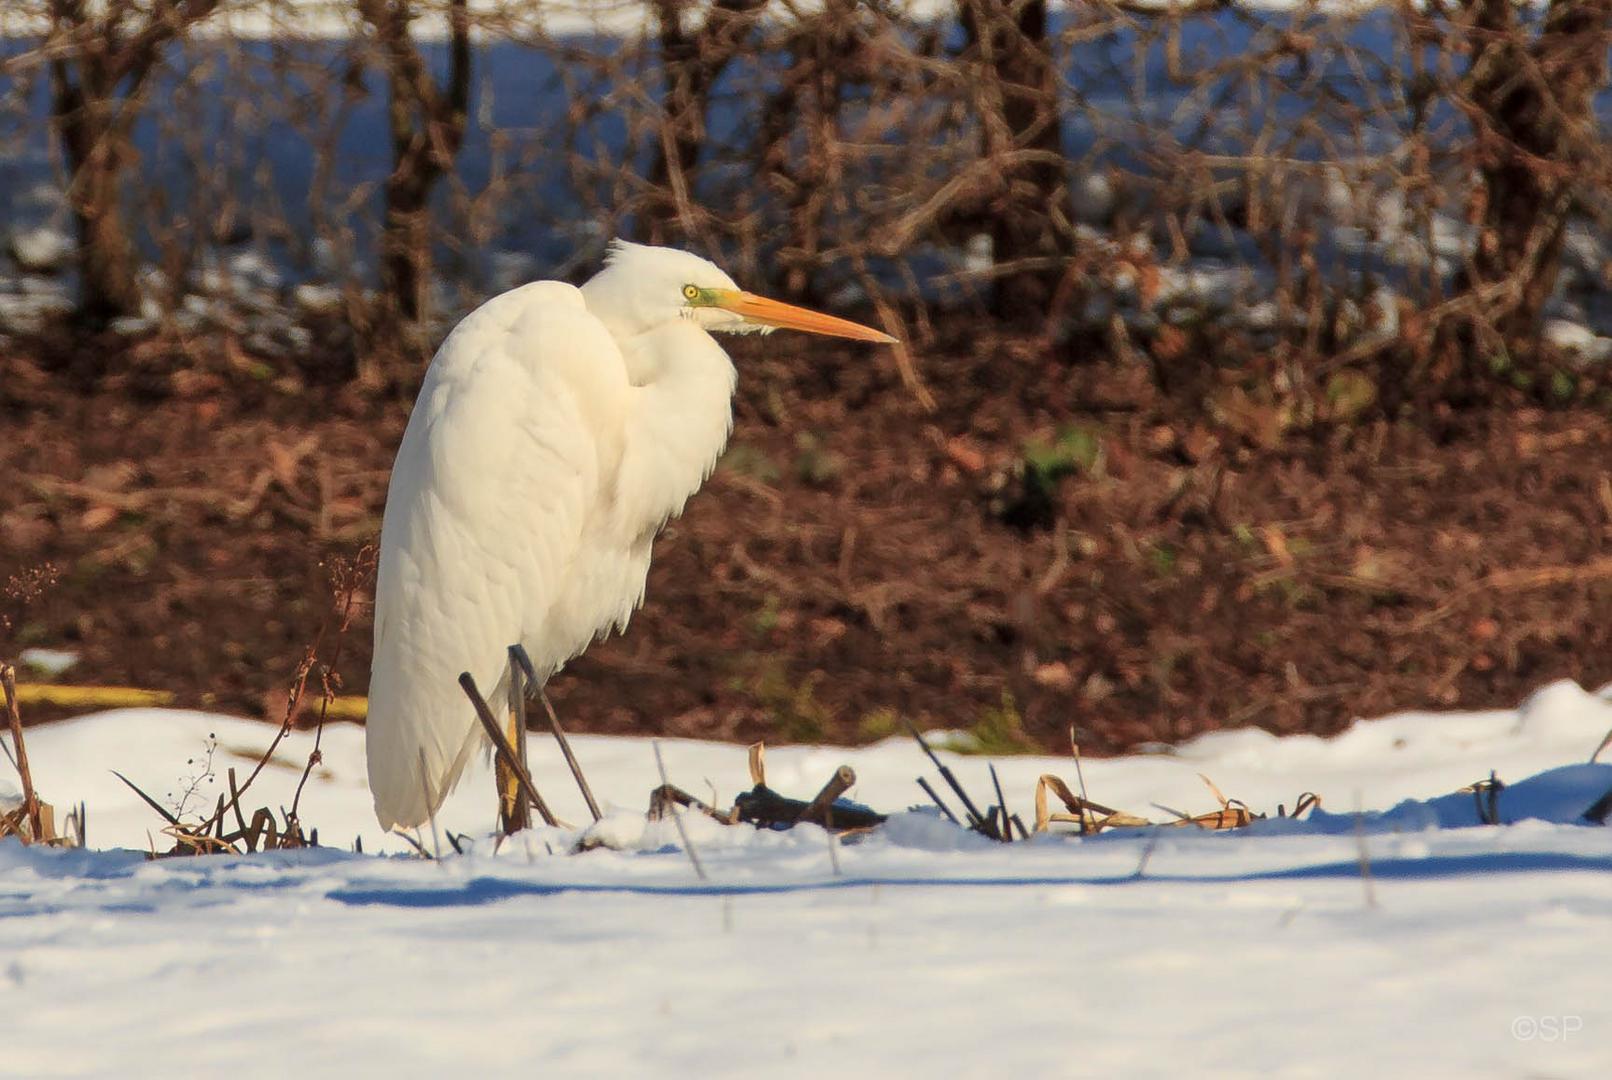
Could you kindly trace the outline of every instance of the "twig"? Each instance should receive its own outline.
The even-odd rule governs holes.
[[[1595,764],[1602,752],[1606,750],[1609,745],[1612,745],[1612,730],[1610,728],[1588,760],[1590,764]]]
[[[989,766],[989,771],[994,785],[1001,814],[1000,834],[998,838],[1005,843],[1012,842],[1009,811],[1007,807],[997,771],[993,762]]]
[[[27,811],[34,842],[44,842],[43,824],[39,800],[32,781],[15,690],[15,669],[10,663],[0,663],[0,685],[3,685],[9,727],[15,748],[15,763],[21,782],[24,801]]]
[[[919,785],[940,810],[943,816],[954,824],[960,824],[955,816],[933,789],[926,779],[920,776],[916,779]]]
[[[802,810],[796,820],[800,822],[807,822],[828,825],[828,813],[834,801],[838,798],[855,783],[856,775],[853,769],[847,765],[843,765],[838,768],[830,779],[816,795]]]
[[[393,830],[392,835],[399,837],[412,846],[420,856],[428,860],[434,858],[431,854],[418,839],[401,830]]]
[[[1448,615],[1471,596],[1499,591],[1523,591],[1565,584],[1580,584],[1612,577],[1612,556],[1600,556],[1582,564],[1555,565],[1519,568],[1496,571],[1452,591],[1440,606],[1420,616],[1409,624],[1412,631],[1421,632]]]
[[[1075,763],[1081,798],[1083,802],[1089,801],[1087,789],[1083,775],[1080,747],[1076,739],[1076,729],[1072,724],[1069,730],[1071,748]]]
[[[577,783],[594,821],[601,820],[601,814],[581,767],[572,750],[543,684],[536,676],[535,669],[526,651],[521,644],[510,645],[510,657],[521,668],[530,684],[535,688],[543,706],[552,732]]]
[[[1053,774],[1044,774],[1039,778],[1035,792],[1036,832],[1046,831],[1049,823],[1055,821],[1075,823],[1079,825],[1081,835],[1099,832],[1108,827],[1145,827],[1153,824],[1146,820],[1075,795],[1061,778]],[[1069,814],[1052,814],[1048,812],[1047,794],[1049,790],[1056,794],[1070,812]],[[1172,815],[1185,822],[1185,815],[1166,809]],[[1098,814],[1103,816],[1099,819],[1093,816]]]
[[[950,770],[938,757],[934,751],[925,741],[914,725],[908,720],[907,725],[911,734],[951,788],[958,795],[973,826],[981,828],[984,824],[984,818]]]
[[[253,783],[272,757],[279,744],[289,735],[304,695],[306,680],[317,658],[317,652],[321,645],[325,634],[325,627],[321,626],[314,645],[308,649],[301,664],[292,691],[288,697],[286,712],[274,737],[240,787],[240,793],[244,793]]]
[[[1160,834],[1159,830],[1155,829],[1149,833],[1148,839],[1140,855],[1138,864],[1132,876],[1134,880],[1140,880],[1144,877],[1145,872],[1158,841]]]
[[[240,808],[239,797],[234,767],[229,767],[226,774],[230,797],[229,806],[233,808],[240,834],[246,837],[248,829]],[[248,841],[248,853],[255,851],[255,834]]]
[[[537,790],[528,772],[518,759],[516,754],[477,688],[474,680],[468,671],[459,676],[459,684],[471,702],[484,729],[493,743],[496,751],[524,789],[526,795],[548,826],[558,826],[558,822]]]
[[[1476,809],[1481,825],[1500,825],[1498,809],[1498,795],[1505,785],[1499,780],[1495,771],[1491,770],[1490,778],[1476,783],[1471,787]]]
[[[658,820],[670,812],[669,807],[676,805],[695,809],[724,825],[733,825],[738,819],[733,812],[726,813],[688,793],[674,785],[664,783],[652,791],[648,817],[652,820]]]
[[[681,817],[674,805],[670,812],[687,854],[699,879],[703,881],[707,878]],[[652,740],[652,747],[664,789],[671,786],[665,768],[659,740]]]
[[[112,774],[119,779],[132,790],[173,827],[182,828],[178,818],[152,798],[120,772],[111,769]]]
[[[288,826],[295,829],[299,821],[300,796],[313,768],[322,761],[322,735],[331,705],[336,696],[332,683],[332,677],[340,661],[345,640],[355,614],[355,604],[359,587],[372,577],[378,550],[373,544],[362,547],[350,563],[338,563],[338,569],[332,573],[343,590],[342,606],[336,641],[330,663],[324,666],[321,676],[322,697],[313,746],[298,782],[287,818]]]
[[[1357,792],[1357,808],[1354,815],[1354,829],[1357,846],[1357,851],[1366,906],[1375,910],[1377,906],[1364,829],[1364,814],[1359,808],[1359,801]]]

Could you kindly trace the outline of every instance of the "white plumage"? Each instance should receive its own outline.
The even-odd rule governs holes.
[[[377,815],[383,827],[421,825],[452,789],[484,735],[456,680],[468,670],[493,703],[505,700],[507,646],[520,641],[545,679],[598,637],[623,628],[643,600],[652,540],[710,474],[730,432],[735,369],[709,330],[739,332],[783,326],[868,340],[893,340],[877,331],[744,293],[715,264],[683,252],[615,242],[603,271],[579,289],[560,282],[536,282],[496,297],[467,316],[445,340],[429,367],[394,463],[382,527],[367,735],[368,773]]]

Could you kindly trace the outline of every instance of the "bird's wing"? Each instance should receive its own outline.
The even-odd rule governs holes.
[[[610,334],[583,306],[577,290],[557,283],[538,283],[497,298],[465,319],[444,344],[431,364],[394,463],[383,527],[375,609],[375,642],[366,743],[371,790],[382,826],[421,824],[452,788],[480,737],[480,727],[456,680],[470,671],[500,717],[507,707],[493,696],[503,679],[507,646],[529,637],[543,622],[577,553],[585,522],[615,468],[627,382],[621,354]]]

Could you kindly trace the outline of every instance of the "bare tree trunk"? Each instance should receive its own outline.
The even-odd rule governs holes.
[[[137,312],[140,305],[136,252],[120,201],[122,171],[130,159],[130,132],[141,110],[151,74],[163,50],[212,13],[219,0],[157,0],[137,25],[124,25],[132,12],[127,4],[114,3],[92,12],[83,0],[51,0],[48,42],[54,56],[51,63],[52,118],[60,137],[69,178],[68,201],[75,220],[80,287],[79,312],[85,319],[98,323]]]
[[[691,32],[683,25],[684,0],[655,0],[654,7],[659,28],[665,117],[660,140],[647,178],[652,195],[643,215],[642,232],[650,242],[663,243],[677,234],[686,236],[694,231],[689,186],[706,133],[705,117],[716,81],[744,44],[767,0],[715,0],[699,30]]]
[[[140,298],[137,285],[133,249],[120,204],[120,179],[124,158],[124,147],[104,115],[107,102],[97,94],[97,105],[92,109],[68,59],[58,58],[52,64],[53,111],[62,142],[70,182],[68,200],[76,224],[80,315],[97,324],[138,310]],[[81,59],[80,72],[93,66]]]
[[[1067,191],[1062,158],[1056,75],[1047,28],[1045,0],[961,0],[961,16],[968,43],[965,58],[976,68],[982,148],[986,158],[1002,158],[1017,152],[1022,164],[1004,170],[999,197],[985,211],[989,218],[995,265],[1006,268],[995,278],[992,307],[999,318],[1016,322],[1044,320],[1062,271],[1056,260],[1065,248],[1059,222],[1066,216]]]
[[[1607,52],[1612,30],[1612,0],[1553,0],[1540,33],[1530,41],[1509,0],[1470,0],[1474,46],[1466,106],[1474,126],[1482,199],[1478,241],[1471,263],[1457,283],[1458,291],[1493,297],[1472,307],[1472,316],[1462,320],[1459,344],[1467,350],[1483,345],[1486,330],[1517,360],[1536,352],[1544,307],[1556,283],[1565,228],[1582,176],[1579,169],[1598,147],[1592,98],[1607,79]]]
[[[380,277],[383,296],[379,344],[414,352],[424,346],[421,333],[430,316],[431,248],[429,200],[436,183],[452,169],[466,130],[471,77],[468,0],[451,0],[448,13],[450,65],[445,89],[433,79],[408,27],[412,17],[410,0],[358,0],[360,14],[374,29],[381,47],[389,85],[389,125],[394,165],[385,185],[385,216],[380,243]]]

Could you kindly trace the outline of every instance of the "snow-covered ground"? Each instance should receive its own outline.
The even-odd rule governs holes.
[[[566,855],[577,833],[555,829],[435,861],[343,851],[360,835],[366,852],[410,850],[377,834],[364,787],[361,730],[333,725],[301,808],[329,848],[265,856],[146,861],[137,850],[46,851],[0,842],[0,1075],[647,1075],[1039,1076],[1196,1075],[1605,1075],[1612,1058],[1612,1011],[1603,976],[1612,929],[1612,830],[1575,822],[1612,783],[1612,765],[1583,764],[1612,724],[1612,701],[1560,682],[1505,712],[1399,715],[1359,723],[1335,740],[1222,732],[1166,752],[1083,763],[1091,798],[1160,820],[1217,806],[1197,773],[1261,811],[1317,790],[1327,810],[1230,834],[1177,829],[997,846],[923,813],[899,813],[883,830],[830,852],[827,834],[811,825],[776,834],[684,817],[708,879],[697,879],[672,822],[644,823],[643,810],[659,777],[647,739],[575,738],[616,848]],[[106,770],[118,768],[163,801],[197,785],[188,810],[210,809],[228,766],[240,773],[273,732],[259,724],[192,712],[123,710],[31,730],[28,745],[40,791],[59,806],[85,801],[91,848],[146,849],[159,821]],[[937,778],[909,739],[862,749],[770,748],[770,786],[805,798],[842,762],[858,771],[853,797],[889,812],[923,801],[913,777]],[[672,782],[725,805],[749,782],[744,747],[666,740],[662,747]],[[487,771],[471,776],[439,817],[439,827],[484,837],[492,819]],[[284,745],[245,803],[287,805],[310,743],[300,732]],[[1068,758],[997,759],[1010,806],[1029,820],[1034,778],[1049,771],[1075,781]],[[556,751],[537,739],[535,779],[563,818],[586,816]],[[1497,798],[1501,827],[1480,827],[1473,795],[1453,792],[1493,770],[1510,785]],[[983,758],[945,755],[980,804],[990,788]]]

